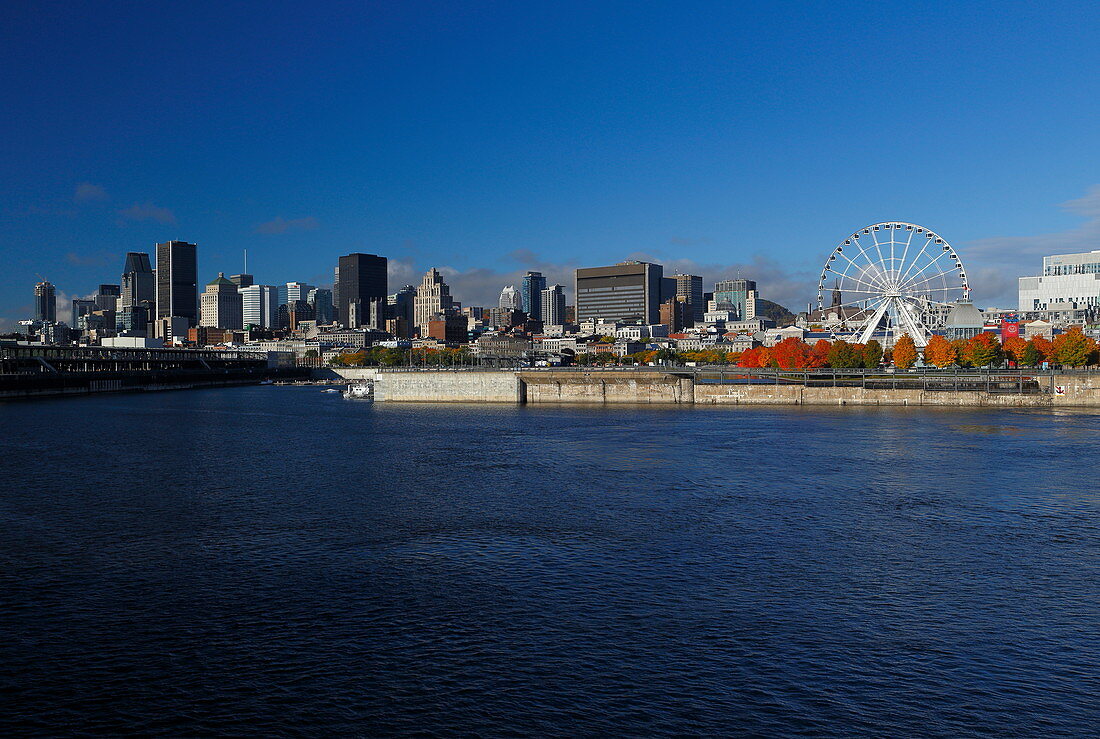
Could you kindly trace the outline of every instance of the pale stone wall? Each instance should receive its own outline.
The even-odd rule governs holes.
[[[617,403],[648,404],[653,403],[690,404],[695,402],[693,381],[691,377],[659,372],[551,372],[519,373],[520,380],[526,385],[526,402],[531,404],[542,403]]]
[[[415,402],[495,402],[524,403],[521,384],[513,371],[400,371],[396,372],[379,372],[375,378],[375,396],[377,400]]]

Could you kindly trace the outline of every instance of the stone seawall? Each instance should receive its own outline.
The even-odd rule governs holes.
[[[846,405],[951,406],[997,407],[1100,407],[1100,375],[1074,374],[1041,377],[1041,393],[990,392],[973,390],[874,389],[855,387],[809,387],[798,384],[721,384],[697,383],[691,372],[671,370],[603,371],[508,370],[492,371],[381,371],[371,368],[321,370],[314,376],[352,380],[375,379],[378,400],[414,402],[487,402],[549,404]]]

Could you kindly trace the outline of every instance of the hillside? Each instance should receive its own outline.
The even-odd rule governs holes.
[[[777,327],[783,327],[793,324],[796,318],[794,314],[784,307],[772,301],[757,298],[757,315],[771,319],[775,321]]]

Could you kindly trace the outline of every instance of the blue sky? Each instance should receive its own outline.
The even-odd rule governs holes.
[[[814,297],[820,262],[847,233],[878,220],[906,220],[932,227],[956,246],[968,268],[978,303],[1013,304],[1015,275],[1036,270],[1043,252],[1100,247],[1100,10],[1088,2],[651,3],[631,2],[137,3],[4,3],[0,25],[0,324],[27,317],[36,275],[45,275],[65,296],[86,295],[100,282],[118,282],[124,254],[174,237],[199,243],[201,281],[239,269],[246,248],[251,271],[263,282],[329,281],[337,256],[353,251],[379,252],[393,260],[391,284],[413,280],[429,265],[446,269],[458,300],[486,304],[522,270],[537,267],[562,280],[572,268],[641,256],[702,273],[708,282],[735,272],[758,279],[763,294],[797,309]]]

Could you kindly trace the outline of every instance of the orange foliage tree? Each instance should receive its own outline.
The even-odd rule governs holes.
[[[914,340],[907,334],[903,334],[896,342],[893,349],[892,358],[895,366],[901,369],[908,369],[912,367],[918,358]]]
[[[794,337],[788,337],[770,349],[772,362],[784,369],[798,369],[819,367],[818,358],[811,347],[803,341]]]
[[[812,350],[815,356],[815,367],[821,367],[828,366],[828,355],[832,345],[827,339],[819,339],[814,345]]]
[[[1080,367],[1090,363],[1093,359],[1093,355],[1096,349],[1096,342],[1089,337],[1085,336],[1080,326],[1072,326],[1071,328],[1056,337],[1053,342],[1053,349],[1054,359],[1060,364],[1075,367]]]
[[[956,361],[956,348],[942,336],[938,335],[934,335],[929,341],[924,350],[923,354],[925,362],[940,368],[948,367]]]
[[[1026,350],[1029,342],[1018,336],[1013,336],[1004,339],[1002,346],[1003,353],[1010,360],[1018,364],[1024,364]]]
[[[739,366],[749,368],[761,368],[770,366],[772,357],[768,348],[764,347],[755,347],[743,352],[740,357]]]
[[[1001,355],[1001,344],[993,334],[988,332],[982,332],[966,341],[965,358],[970,365],[977,368],[987,367],[1000,361]]]

